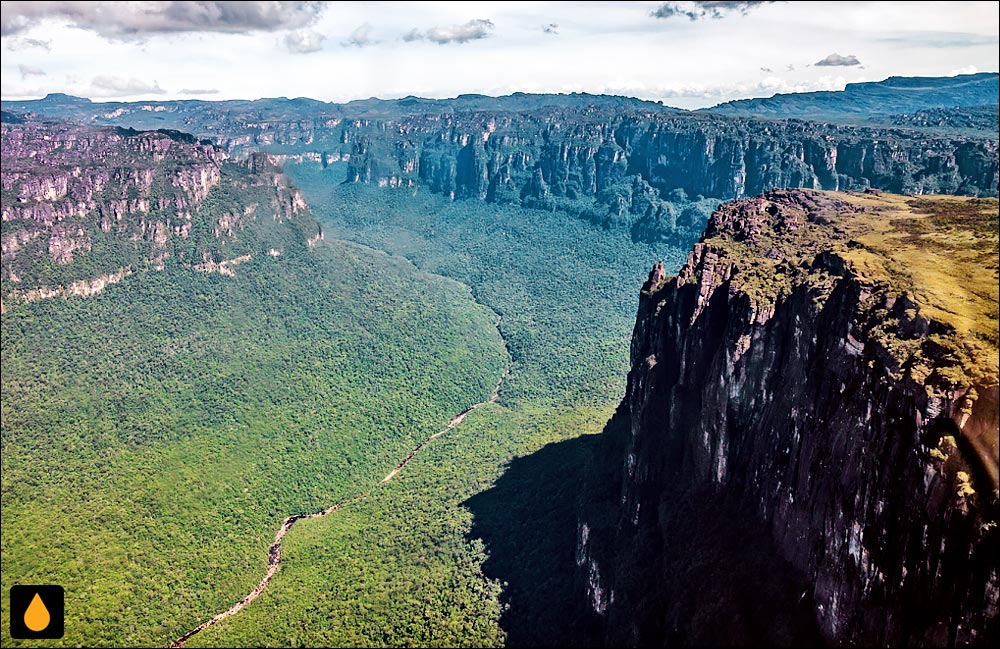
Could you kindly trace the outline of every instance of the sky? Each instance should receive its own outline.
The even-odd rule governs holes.
[[[881,80],[889,76],[943,76],[998,69],[1000,2],[155,2],[6,2],[2,3],[0,77],[2,99],[31,99],[58,91],[99,100],[224,99],[301,96],[339,102],[368,97],[395,98],[411,95],[444,98],[466,93],[501,95],[513,92],[583,92],[628,95],[684,108],[698,108],[745,97],[767,97],[776,93],[842,89],[846,83]]]

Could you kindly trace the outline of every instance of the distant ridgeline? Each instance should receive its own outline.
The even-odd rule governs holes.
[[[998,179],[996,114],[997,73],[941,78],[891,78],[881,83],[851,84],[842,92],[792,94],[721,105],[706,112],[679,111],[657,103],[622,97],[586,95],[464,95],[448,101],[411,98],[331,104],[303,98],[213,102],[195,101],[100,103],[64,95],[51,95],[39,101],[3,103],[7,111],[33,112],[96,123],[190,131],[239,155],[258,150],[327,164],[348,162],[348,181],[395,187],[421,186],[452,197],[516,203],[543,209],[564,209],[600,226],[628,230],[637,241],[673,237],[680,233],[696,237],[718,201],[754,195],[778,186],[854,191],[872,187],[898,193],[996,196]],[[808,122],[788,117],[806,117],[838,122]]]
[[[938,136],[907,131],[789,121],[771,122],[698,115],[624,114],[595,111],[551,111],[531,114],[471,114],[407,118],[391,129],[358,138],[349,162],[348,180],[393,186],[419,184],[439,193],[503,202],[520,200],[535,207],[563,207],[582,210],[591,220],[626,223],[640,236],[692,225],[667,204],[695,197],[730,199],[753,195],[774,187],[800,187],[835,190],[858,190],[875,187],[898,193],[936,193],[995,196],[997,192],[997,143],[994,139]]]
[[[905,116],[917,112],[940,108],[977,109],[992,106],[995,115],[1000,86],[997,73],[979,73],[949,77],[891,77],[883,81],[847,84],[843,91],[827,91],[781,94],[768,98],[731,101],[705,110],[712,113],[735,116],[813,119],[868,119],[872,116]],[[996,136],[997,124],[995,120],[982,126]],[[935,124],[911,124],[931,126]]]
[[[92,294],[136,271],[178,263],[200,270],[231,274],[231,267],[257,254],[279,255],[286,247],[303,246],[320,232],[304,201],[264,154],[255,154],[243,162],[233,162],[225,151],[186,134],[166,130],[142,132],[124,128],[81,126],[58,121],[17,118],[9,120],[5,111],[2,126],[2,265],[0,277],[4,299],[32,300],[67,294]]]

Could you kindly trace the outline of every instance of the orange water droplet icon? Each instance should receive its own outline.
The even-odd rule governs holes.
[[[24,622],[28,629],[35,632],[40,632],[46,628],[49,624],[51,619],[50,614],[44,603],[37,592],[24,613]]]

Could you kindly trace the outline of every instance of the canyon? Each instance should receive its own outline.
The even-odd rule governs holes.
[[[621,646],[745,644],[961,646],[999,640],[997,233],[998,143],[992,117],[997,74],[938,80],[893,79],[836,93],[757,100],[692,113],[637,99],[579,94],[321,102],[302,98],[220,102],[94,102],[64,95],[3,104],[1,276],[4,319],[4,514],[40,521],[42,504],[69,512],[55,536],[42,524],[4,533],[5,578],[40,574],[10,550],[16,538],[49,551],[66,538],[96,538],[107,578],[85,640],[112,640],[265,644],[306,629],[309,643],[498,642]],[[69,557],[52,573],[78,588],[86,580]],[[167,612],[141,612],[124,588],[132,585]],[[75,466],[83,489],[63,478],[62,465]],[[100,500],[98,530],[83,492]],[[494,487],[527,472],[526,486]],[[538,544],[507,541],[545,532]]]

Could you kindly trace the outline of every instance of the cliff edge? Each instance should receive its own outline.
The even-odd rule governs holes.
[[[997,350],[998,252],[997,200],[777,190],[719,207],[680,273],[671,277],[657,264],[642,290],[633,340],[627,394],[598,455],[615,469],[581,499],[577,546],[578,581],[608,644],[823,643],[842,645],[982,645],[998,639],[998,354]]]
[[[132,273],[179,264],[200,271],[233,275],[232,267],[256,256],[278,256],[285,248],[303,247],[320,236],[320,230],[303,198],[266,154],[252,154],[246,161],[234,162],[224,150],[177,131],[140,131],[110,127],[97,127],[26,117],[0,124],[2,147],[2,191],[0,227],[0,289],[5,307],[57,296],[93,296]]]

